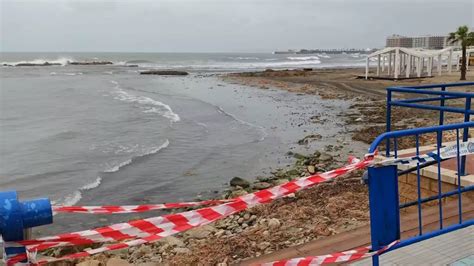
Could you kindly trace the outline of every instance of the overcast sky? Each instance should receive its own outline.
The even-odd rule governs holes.
[[[118,51],[141,52],[257,52],[294,48],[356,48],[379,47],[384,45],[386,36],[396,33],[406,35],[445,34],[456,29],[460,25],[474,26],[474,0],[419,1],[415,0],[324,0],[164,0],[145,1],[141,0],[115,1],[85,0],[81,1],[67,0],[0,0],[1,6],[1,51]]]

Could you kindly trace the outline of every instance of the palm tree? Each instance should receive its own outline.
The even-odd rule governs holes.
[[[469,32],[469,30],[468,26],[464,25],[465,26],[460,26],[456,32],[453,32],[449,34],[448,40],[451,44],[457,42],[461,45],[462,49],[461,70],[461,76],[460,80],[466,80],[466,63],[467,59],[466,52],[467,46],[472,45],[474,45],[474,32]]]

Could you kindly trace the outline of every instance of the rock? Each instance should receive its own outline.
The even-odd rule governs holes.
[[[320,162],[321,161],[325,161],[324,162],[333,160],[333,156],[329,155],[331,154],[325,153],[321,153],[319,157]]]
[[[186,248],[175,248],[173,251],[177,254],[189,254],[191,252],[190,249]]]
[[[267,182],[271,180],[271,179],[270,177],[262,176],[258,176],[256,179],[261,182]]]
[[[165,238],[160,241],[163,242],[169,245],[169,246],[178,247],[184,247],[185,245],[183,241],[173,236],[169,236]]]
[[[86,261],[81,262],[77,264],[75,265],[77,266],[98,266],[102,265],[100,261],[96,260],[88,260]]]
[[[281,185],[286,183],[290,180],[286,179],[279,179],[273,182],[275,186],[276,185]]]
[[[230,181],[230,185],[233,186],[239,186],[243,188],[246,188],[250,186],[250,182],[242,178],[238,177],[233,177]]]
[[[53,63],[46,62],[42,63],[19,63],[14,66],[47,66],[58,65],[62,65],[58,63]]]
[[[146,245],[141,245],[134,253],[139,257],[143,257],[144,255],[153,253],[152,248],[150,246]]]
[[[245,221],[249,220],[251,216],[250,215],[249,213],[245,213],[243,217],[243,218]]]
[[[126,261],[122,259],[116,258],[112,258],[107,261],[106,266],[127,266],[132,265]]]
[[[266,242],[262,242],[258,244],[257,243],[257,247],[259,250],[263,250],[262,251],[266,249],[271,245],[270,243],[265,241]]]
[[[81,62],[68,62],[68,64],[73,65],[109,65],[113,64],[113,62],[107,61],[85,61]]]
[[[307,159],[307,156],[303,155],[299,153],[293,153],[293,157],[299,160],[306,159]]]
[[[315,166],[313,165],[309,165],[308,164],[307,169],[310,174],[315,174],[316,170]]]
[[[230,193],[230,198],[233,198],[241,196],[248,194],[248,192],[242,189],[238,189],[240,190],[236,190]]]
[[[253,184],[253,188],[257,190],[265,189],[271,187],[271,184],[266,182],[260,182]]]
[[[183,76],[184,75],[188,75],[189,73],[184,71],[168,70],[148,70],[146,71],[141,71],[140,74],[143,75],[179,75]]]
[[[267,223],[268,223],[268,227],[270,228],[274,228],[272,229],[280,227],[281,224],[279,220],[275,218],[270,218],[272,219],[269,219]]]
[[[203,239],[208,237],[211,233],[215,231],[215,228],[209,225],[205,225],[200,227],[199,227],[190,230],[185,233],[185,236],[189,238],[199,239]]]
[[[313,140],[319,140],[323,137],[319,134],[311,134],[313,135],[309,135],[298,141],[298,144],[301,145],[310,144],[308,143],[312,141]]]

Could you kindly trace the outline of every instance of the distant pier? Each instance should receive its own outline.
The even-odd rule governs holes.
[[[350,48],[351,49],[342,48],[340,49],[308,49],[294,50],[278,51],[274,51],[273,54],[314,54],[321,53],[332,54],[353,53],[371,53],[377,49],[364,49]]]

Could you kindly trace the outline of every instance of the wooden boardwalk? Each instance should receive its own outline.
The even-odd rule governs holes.
[[[469,227],[458,230],[404,247],[382,255],[380,257],[380,265],[451,265],[455,266],[474,265],[474,226]],[[371,257],[351,264],[355,266],[372,265]]]
[[[269,262],[274,261],[291,258],[321,255],[353,249],[357,247],[370,245],[370,229],[368,225],[342,233],[296,246],[284,249],[242,262],[241,265],[249,265],[257,263]],[[401,234],[403,240],[418,234],[418,212],[411,212],[409,213],[402,213],[401,222]],[[439,229],[439,206],[433,206],[422,210],[423,231],[427,232]],[[443,221],[445,227],[459,222],[457,201],[450,201],[443,205]],[[464,200],[463,205],[463,219],[474,219],[474,203],[468,200]],[[474,242],[474,235],[456,234],[453,232],[445,236],[454,240],[458,237],[466,238],[463,244]],[[406,255],[406,252],[401,252],[398,259],[402,260],[407,259],[401,255]],[[433,245],[429,244],[420,243],[422,246],[416,250],[422,253],[423,249],[423,245]],[[411,264],[426,265],[427,263],[419,264],[415,259]],[[448,248],[456,249],[457,247],[451,243]],[[469,252],[474,253],[474,248]],[[427,253],[427,257],[431,254],[432,253]],[[469,230],[473,230],[471,225]],[[462,256],[460,254],[452,256]],[[386,260],[391,260],[391,256]],[[391,262],[397,263],[393,259]],[[462,257],[458,257],[457,259],[462,259]],[[423,241],[429,243],[434,243],[432,242]]]

